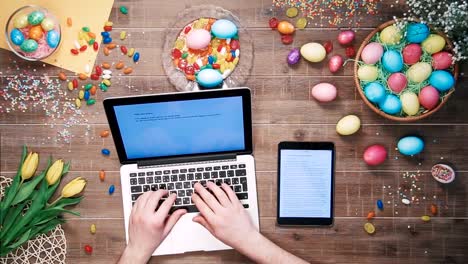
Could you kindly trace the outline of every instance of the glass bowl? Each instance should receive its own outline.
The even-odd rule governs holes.
[[[25,60],[32,61],[38,61],[47,58],[57,50],[61,42],[61,29],[59,21],[56,16],[43,7],[32,5],[27,5],[16,10],[9,18],[6,24],[5,31],[5,35],[9,47],[16,55]],[[32,25],[30,22],[39,24]],[[21,39],[20,32],[23,36]],[[33,28],[33,32],[29,31]],[[35,45],[37,48],[33,49]]]

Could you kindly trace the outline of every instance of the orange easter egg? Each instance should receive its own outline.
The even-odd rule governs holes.
[[[286,21],[281,21],[278,25],[277,30],[282,34],[292,34],[295,30],[295,28],[290,22]]]
[[[38,25],[30,28],[29,33],[29,38],[37,41],[43,37],[43,33],[42,29],[40,25]]]

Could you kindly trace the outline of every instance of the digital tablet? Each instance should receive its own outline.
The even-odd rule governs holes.
[[[329,226],[333,224],[334,194],[334,170],[335,150],[333,142],[280,142],[278,146],[278,171],[277,220],[278,225],[312,225]]]

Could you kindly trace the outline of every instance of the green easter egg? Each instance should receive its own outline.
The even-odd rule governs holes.
[[[30,13],[28,17],[28,22],[32,25],[36,25],[40,24],[43,20],[45,16],[43,12],[39,11],[34,11]]]
[[[35,40],[31,39],[27,39],[29,40],[25,40],[20,47],[24,52],[32,52],[36,51],[38,47],[38,43]]]

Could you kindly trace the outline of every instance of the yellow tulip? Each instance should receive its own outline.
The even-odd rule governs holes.
[[[52,185],[56,183],[59,180],[62,173],[64,164],[62,160],[60,159],[54,162],[47,172],[46,176],[46,180],[48,183],[48,185]]]
[[[21,168],[21,174],[22,180],[27,180],[31,178],[34,174],[38,166],[39,158],[38,154],[36,153],[30,152],[26,158]]]
[[[86,185],[86,180],[80,177],[77,177],[66,185],[64,187],[62,190],[62,192],[61,196],[65,198],[71,197],[78,194],[83,190]]]

